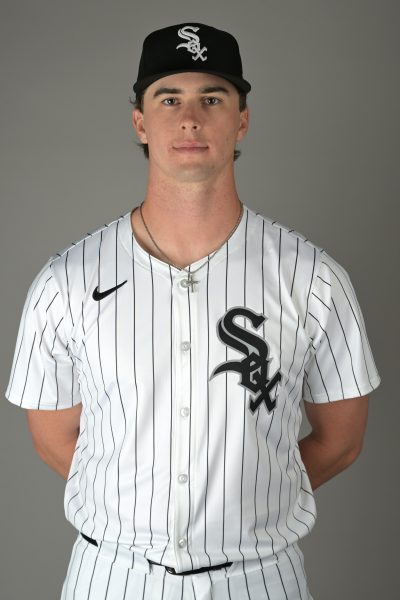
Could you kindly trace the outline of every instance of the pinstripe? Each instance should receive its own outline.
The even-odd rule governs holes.
[[[76,544],[73,549],[71,559],[68,568],[63,588],[62,596],[61,600],[65,600],[65,592],[67,591],[69,584],[70,577],[72,569],[78,549],[78,544]],[[78,541],[81,542],[81,540]]]
[[[29,357],[26,368],[26,374],[24,386],[22,392],[20,406],[22,405],[22,400],[23,402],[26,387],[28,378],[31,361],[33,349],[34,347],[36,336],[36,332],[34,332],[34,335],[29,355]]]
[[[90,580],[88,592],[87,596],[87,600],[90,600],[90,596],[92,587],[93,580],[97,564],[98,559],[98,555],[97,555],[94,563],[92,572]]]
[[[204,509],[204,552],[207,554],[210,567],[212,564],[211,558],[207,551],[207,500],[209,476],[209,448],[210,426],[210,401],[209,386],[210,364],[209,365],[210,357],[210,329],[209,306],[209,261],[207,265],[206,290],[206,304],[207,326],[207,360],[206,365],[207,373],[206,371],[207,385],[207,451],[206,455],[207,459],[207,468],[206,483]]]
[[[249,600],[251,600],[250,592],[249,587],[248,580],[245,570],[244,572],[245,584],[247,596]]]
[[[263,570],[261,570],[261,573],[263,581],[264,588],[267,596],[267,600],[272,600],[270,595],[268,589],[267,583],[265,579],[265,575]],[[257,600],[255,597],[254,600]]]
[[[285,595],[286,600],[290,600],[288,597],[285,586],[282,576],[282,574],[278,564],[275,565],[282,585],[283,591]]]
[[[88,381],[86,373],[84,371],[84,377],[88,393],[91,399],[91,401],[89,405],[89,409],[92,415],[93,419],[92,434],[93,432],[93,453],[89,456],[84,473],[85,478],[84,493],[84,499],[82,505],[75,512],[74,517],[74,521],[75,521],[77,514],[81,509],[86,508],[87,504],[87,495],[88,479],[87,474],[89,465],[95,453],[96,442],[95,429],[95,416],[92,407],[92,402],[93,400]],[[87,513],[86,519],[82,522],[81,529],[84,529],[84,526],[89,517]],[[86,354],[86,347],[84,341],[83,344]],[[89,435],[88,438],[88,443],[86,447],[89,447]],[[90,363],[88,360],[88,365],[90,369]]]
[[[74,322],[72,312],[70,294],[69,282],[68,271],[68,259],[69,253],[67,250],[65,260],[65,270],[66,284],[66,288],[68,300],[68,306],[71,319],[72,323],[74,326]]]
[[[10,389],[13,389],[14,380],[15,372],[16,372],[19,359],[23,346],[25,339],[25,329],[21,335],[21,339],[18,350],[15,355],[14,364],[12,368],[9,385]],[[19,404],[21,407],[23,397],[22,397],[20,402]]]
[[[315,363],[323,385],[324,389],[326,393],[328,402],[330,402],[329,394],[325,384],[319,364],[317,359],[315,356]],[[308,380],[307,382],[307,386],[310,387],[308,383]],[[311,390],[310,388],[310,392],[311,394]]]
[[[274,540],[271,534],[268,530],[268,522],[270,514],[269,501],[269,496],[271,485],[271,459],[269,446],[267,442],[269,432],[272,424],[273,418],[272,417],[266,437],[266,442],[265,447],[267,451],[268,461],[268,475],[267,482],[268,486],[267,491],[266,514],[265,523],[265,531],[268,535],[271,541],[272,554],[275,554],[274,547]],[[262,295],[262,311],[265,315],[265,296],[266,295],[265,288],[265,270],[264,259],[265,251],[264,253],[265,231],[265,221],[266,220],[262,219],[262,229],[261,252],[261,263]],[[265,320],[262,325],[263,327],[263,337],[266,338],[265,325]]]
[[[347,349],[348,350],[351,364],[351,367],[355,382],[360,396],[362,395],[359,387],[354,369],[353,358],[346,335],[346,334],[337,309],[334,300],[332,300],[333,307],[334,307],[337,318],[341,328]]]
[[[172,330],[173,314],[173,286],[172,271],[169,267],[170,287],[170,315],[169,313],[170,321],[170,345],[169,349],[170,353],[170,433],[169,456],[169,488],[168,497],[167,520],[168,541],[163,553],[162,558],[169,542],[171,539],[168,518],[171,507],[172,472],[172,437],[173,405],[173,370],[174,366],[173,363],[174,359],[173,350],[173,334]]]
[[[260,562],[260,567],[262,567],[262,563],[260,554],[258,549],[259,539],[257,535],[256,526],[259,520],[259,517],[257,513],[257,505],[256,500],[257,494],[258,474],[260,454],[260,449],[258,437],[258,423],[260,415],[259,410],[258,412],[255,425],[255,436],[257,447],[257,451],[256,472],[255,476],[254,497],[254,509],[255,517],[254,526],[253,530],[256,543],[255,547],[258,558]],[[263,248],[264,236],[263,238],[264,230],[264,223],[262,224],[261,241],[261,255],[262,259],[261,264],[261,289],[263,293],[264,288],[263,271]],[[246,221],[246,233],[245,248],[247,248],[247,234],[248,216],[247,212]],[[265,337],[265,320],[263,323],[263,332]],[[264,579],[264,584],[265,590],[268,596],[268,594]],[[262,293],[262,303],[264,303],[264,294]]]
[[[41,385],[39,395],[38,401],[37,403],[37,407],[34,407],[38,409],[39,409],[44,385],[45,378],[45,374],[43,374],[42,382]]]
[[[333,351],[330,339],[328,334],[321,324],[318,318],[314,316],[311,312],[307,313],[315,320],[316,320],[319,326],[325,335],[328,344],[332,357],[336,372],[339,378],[342,395],[343,395],[343,386],[342,379],[338,365],[337,360]]]
[[[300,600],[303,600],[303,596],[301,592],[299,581],[292,561],[289,554],[288,555],[286,551],[286,556],[287,556],[292,568],[296,581],[297,588],[299,593],[299,596]]]
[[[99,401],[99,391],[95,381],[93,370],[90,364],[89,357],[85,346],[85,354],[87,359],[91,374],[92,381],[96,391],[96,402],[99,408],[101,413],[100,426],[97,430],[100,432],[100,436],[102,449],[102,454],[96,465],[95,475],[93,479],[92,492],[93,503],[94,507],[93,522],[93,527],[90,535],[92,536],[94,531],[96,518],[97,507],[95,491],[96,487],[96,482],[99,465],[103,458],[105,454],[105,446],[103,434],[103,422],[104,412],[100,402]],[[95,438],[94,443],[93,458],[95,454]]]
[[[172,331],[173,311],[173,280],[171,267],[169,267],[170,291],[170,308],[169,315],[170,337],[169,351],[170,361],[170,370],[169,368],[170,382],[169,384],[170,388],[170,434],[169,457],[169,483],[168,496],[167,513],[166,517],[167,523],[166,527],[167,531],[168,540],[164,548],[160,561],[162,562],[169,543],[171,539],[171,536],[169,528],[169,516],[172,504],[171,503],[172,475],[172,426],[173,404],[173,335]]]
[[[369,354],[373,362],[372,352],[367,335],[365,328],[365,325],[362,318],[358,318],[354,308],[352,304],[341,280],[338,276],[333,268],[329,267],[331,271],[337,280],[340,285],[343,292],[348,302],[349,307],[353,315],[359,331],[361,336],[360,320],[363,327],[363,331],[365,339]],[[366,349],[362,346],[363,355],[366,369],[370,385],[372,384],[368,367],[368,362],[366,356]],[[353,294],[353,301],[358,310],[361,311],[355,294]],[[346,278],[348,282],[349,279],[346,272]],[[375,371],[376,369],[375,363],[373,364]],[[342,273],[345,271],[341,268]]]
[[[294,546],[293,547],[294,552],[297,556],[299,561],[300,566],[304,579],[306,579],[306,575],[303,564],[303,561],[299,553],[298,547]]]
[[[54,363],[55,372],[54,376],[56,384],[56,407],[58,406],[59,400],[59,391],[58,370],[58,364],[55,358],[54,357],[53,352],[57,336],[57,332],[58,328],[63,320],[63,318],[61,318],[57,325],[55,329],[52,348],[51,349],[50,353],[53,359]]]
[[[287,503],[287,507],[285,521],[287,529],[293,532],[298,540],[300,536],[299,533],[291,528],[289,524],[290,509],[292,486],[292,480],[289,473],[289,469],[291,449],[288,444],[287,453],[287,462],[285,468],[286,476],[289,482],[289,490],[288,494],[289,502]],[[287,377],[289,379],[292,367],[295,361],[299,327],[299,316],[297,316],[297,321],[292,359],[288,372]],[[290,438],[290,420],[295,406],[297,406],[297,401],[288,402],[289,415],[286,419],[286,435],[289,440]],[[299,252],[299,240],[297,238],[295,264],[293,270],[293,274],[292,283],[290,291],[290,296],[292,297],[295,276]],[[280,345],[280,356],[282,356],[282,312],[283,314],[281,297],[280,295],[281,314],[280,315],[281,328]],[[293,440],[291,447],[295,449],[296,440]],[[296,517],[293,510],[292,516],[295,520],[299,521]],[[279,290],[281,295],[281,284],[279,278]],[[290,399],[290,391],[287,398]],[[286,406],[282,409],[286,411]],[[282,416],[282,421],[283,420],[283,413]]]
[[[87,552],[87,547],[85,547],[82,552],[78,570],[75,581],[73,591],[73,599],[75,600],[76,596],[76,591],[80,575],[81,571],[82,564],[85,556],[86,550]]]
[[[254,495],[254,510],[255,516],[253,532],[256,540],[255,548],[261,564],[261,558],[258,549],[259,539],[257,535],[256,526],[258,522],[257,507],[257,503],[256,501],[257,495],[258,473],[259,465],[260,452],[257,429],[260,414],[258,410],[255,426],[255,431],[254,433],[256,441],[257,449],[256,472],[255,476]]]
[[[193,375],[192,352],[192,332],[191,309],[191,301],[189,289],[188,287],[186,292],[187,298],[188,315],[189,347],[189,405],[190,410],[189,417],[189,439],[190,441],[192,438],[192,422],[193,406],[192,402],[193,398],[192,381]],[[191,497],[191,487],[190,485],[192,469],[191,471],[192,464],[191,457],[191,445],[189,440],[188,454],[188,461],[189,465],[188,476],[188,498],[189,514],[186,529],[186,536],[188,549],[187,550],[191,565],[191,569],[194,569],[193,559],[189,547],[189,530],[191,522],[191,510],[192,506]],[[190,273],[190,266],[189,271]]]
[[[90,411],[93,417],[93,452],[86,464],[86,469],[84,470],[85,482],[85,491],[83,504],[75,511],[74,518],[74,523],[79,510],[85,507],[86,503],[88,482],[87,473],[89,465],[95,454],[96,442],[95,429],[96,431],[95,422],[95,416],[92,407],[92,402],[93,398],[90,390],[90,386],[85,372],[83,371],[88,393],[91,399],[89,406]],[[96,399],[99,406],[98,397],[98,390],[95,381],[91,364],[85,343],[83,339],[83,346],[85,353],[87,362],[96,392]],[[85,239],[82,245],[82,278],[84,291],[86,292],[85,263]],[[84,303],[82,299],[81,308],[81,312],[82,330],[84,336],[85,334],[85,322]],[[86,519],[82,522],[81,529],[84,529],[84,525],[89,517],[89,511],[87,511]],[[96,476],[95,477],[93,483],[93,498],[95,497],[94,493]],[[95,512],[96,512],[96,504],[94,501]],[[89,444],[89,436],[88,439],[87,448]],[[97,467],[96,469],[96,475],[97,473]]]
[[[225,509],[226,503],[226,460],[227,438],[228,405],[228,380],[227,373],[225,373],[225,379],[224,383],[225,393],[225,410],[224,433],[224,443],[223,478],[223,497],[222,520],[222,551],[225,557],[226,562],[228,562],[228,556],[225,552],[225,531],[226,513]],[[229,239],[226,243],[225,272],[225,312],[227,311],[228,303],[228,282],[229,260]],[[225,361],[227,361],[228,355],[228,348],[226,345],[225,350]]]
[[[308,390],[309,394],[310,394],[311,402],[315,404],[315,401],[312,394],[312,390],[308,382],[308,377],[305,373],[304,384]]]
[[[297,268],[297,264],[299,252],[299,238],[297,238],[296,243],[296,255],[294,267],[293,271],[293,275],[290,293],[290,296],[294,295],[293,294],[293,290],[296,273]]]
[[[47,313],[54,301],[57,296],[58,296],[59,292],[57,292],[53,297],[52,299],[46,308],[45,311]]]
[[[109,466],[114,454],[115,448],[115,443],[114,434],[112,426],[111,413],[111,407],[109,417],[111,436],[112,434],[113,448],[111,454],[109,452],[109,459],[106,465],[103,492],[103,501],[106,514],[106,522],[102,536],[102,540],[105,537],[109,522],[109,518],[106,501],[107,475]],[[111,399],[107,391],[104,376],[101,354],[100,327],[101,306],[99,302],[97,317],[97,348],[101,381],[104,393],[110,405],[111,403]],[[101,290],[101,249],[103,240],[103,236],[101,231],[98,253],[98,279],[97,284]]]
[[[312,291],[312,295],[316,298],[330,311],[331,309],[318,295],[313,292]]]
[[[155,387],[155,380],[154,363],[155,359],[154,336],[154,283],[152,263],[151,257],[149,254],[149,258],[151,281],[151,332],[152,354],[152,427],[152,474],[151,478],[152,482],[149,517],[150,543],[151,547],[153,547],[152,540],[153,536],[152,527],[152,513],[154,489],[154,473],[155,451],[155,396],[156,392]],[[145,550],[145,557],[147,553],[147,549]]]
[[[22,348],[24,347],[25,337],[25,329],[23,329],[22,332],[18,350],[15,354],[14,358],[13,363],[8,389],[13,389],[14,378],[20,356]],[[37,288],[40,284],[40,275],[39,273],[38,280],[33,282],[29,291],[27,297],[22,316],[22,321],[25,316],[25,312],[33,298]],[[45,289],[47,282],[53,278],[50,275],[42,287],[39,298],[33,307],[33,312],[38,304]],[[22,403],[22,397],[19,404],[21,407]],[[25,370],[27,365],[24,365]]]
[[[45,290],[46,286],[49,281],[53,279],[53,277],[51,276],[49,277],[48,277],[44,283],[38,299],[35,304],[34,303],[33,310],[35,310],[36,309],[40,301]]]
[[[315,266],[316,262],[316,248],[314,248],[313,251],[313,257],[312,274],[310,280],[309,288],[307,298],[306,309],[306,313],[304,322],[303,327],[305,327],[306,322],[308,314],[308,309],[310,296],[314,279]]]
[[[278,294],[280,311],[279,315],[279,370],[281,369],[282,363],[282,311],[283,311],[281,295],[281,263],[282,241],[282,229],[279,229],[278,265],[277,263],[278,277]],[[287,539],[279,529],[278,524],[280,519],[281,509],[282,484],[283,480],[281,468],[279,471],[280,480],[279,478],[279,493],[278,516],[276,529],[279,534],[285,541],[286,547],[289,543]],[[283,417],[283,409],[282,412],[282,416],[280,422],[280,436],[275,450],[277,463],[279,463],[278,455],[278,451],[282,438],[282,429],[283,425],[282,421]]]
[[[129,571],[127,568],[127,573],[125,583],[123,599],[121,600],[125,600],[126,596],[127,585],[128,583],[129,575]]]
[[[245,559],[244,555],[241,549],[242,542],[243,522],[243,478],[244,464],[245,442],[245,428],[246,418],[245,420],[246,412],[246,390],[243,390],[243,400],[242,409],[243,415],[242,420],[243,424],[242,443],[241,457],[240,494],[240,504],[241,508],[240,513],[239,543],[238,550],[242,557],[243,563]],[[246,262],[247,240],[247,231],[245,231],[244,255],[243,264],[243,305],[246,306],[246,268],[247,264]],[[246,327],[245,318],[244,320],[243,326]]]
[[[133,354],[132,358],[133,362],[133,374],[136,397],[135,416],[135,459],[134,482],[134,505],[132,513],[132,527],[134,534],[132,543],[129,549],[132,549],[135,543],[136,535],[136,524],[135,520],[136,514],[137,492],[137,456],[138,448],[137,450],[138,430],[137,426],[138,422],[138,408],[139,402],[137,378],[136,365],[136,335],[137,331],[136,322],[136,308],[135,263],[134,256],[133,235],[130,240],[131,244],[132,259],[131,263],[132,269],[132,283],[133,305]]]
[[[319,275],[316,277],[319,279],[325,284],[330,287],[331,287],[331,283],[327,281]]]
[[[84,345],[86,358],[90,371],[92,381],[95,388],[96,394],[96,402],[99,408],[101,414],[100,425],[97,429],[98,432],[100,432],[100,437],[102,450],[102,454],[99,461],[97,461],[96,465],[95,474],[93,479],[92,492],[93,503],[94,507],[93,522],[93,527],[91,533],[93,536],[94,527],[94,523],[96,519],[97,505],[95,498],[95,494],[96,482],[99,465],[101,461],[105,454],[105,446],[103,434],[103,418],[104,414],[103,409],[99,400],[99,391],[95,379],[93,371],[89,357],[87,351],[85,343]],[[93,453],[88,462],[86,463],[88,468],[90,461],[95,456],[96,450],[96,439],[93,435]],[[96,418],[93,410],[92,409],[93,418],[95,427]],[[81,528],[83,530],[83,522]],[[85,492],[85,499],[86,497],[86,490]],[[89,519],[89,512],[87,517]]]
[[[119,291],[117,288],[114,295],[115,305],[115,373],[118,390],[118,394],[123,415],[123,419],[124,429],[123,438],[120,443],[120,448],[118,456],[117,469],[118,476],[117,479],[118,505],[119,531],[116,542],[119,542],[122,529],[122,525],[120,513],[120,505],[121,501],[120,494],[120,459],[123,445],[125,441],[126,433],[126,418],[125,409],[122,396],[119,378],[118,365],[118,305]],[[115,237],[115,283],[117,286],[118,280],[118,224],[117,222]]]

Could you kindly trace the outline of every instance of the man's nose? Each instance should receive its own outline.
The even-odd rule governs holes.
[[[185,130],[199,130],[201,127],[201,118],[198,110],[192,106],[189,106],[184,109],[181,120],[181,129]]]

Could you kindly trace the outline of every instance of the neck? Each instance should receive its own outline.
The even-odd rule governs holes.
[[[137,240],[147,252],[166,262],[170,262],[179,267],[185,267],[199,259],[205,257],[221,245],[237,223],[241,208],[239,198],[232,178],[231,183],[225,181],[180,183],[163,181],[163,185],[149,184],[142,208],[143,216],[147,226],[156,243],[169,259],[161,254],[153,243],[143,224],[139,209],[132,212],[132,227]]]

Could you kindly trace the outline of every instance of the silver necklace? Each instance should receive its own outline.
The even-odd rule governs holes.
[[[185,271],[187,274],[187,279],[182,281],[182,285],[187,288],[191,288],[192,293],[194,290],[194,284],[199,282],[193,278],[194,274],[208,263],[225,244],[236,230],[241,220],[243,213],[243,205],[240,200],[240,211],[239,216],[235,225],[228,235],[220,245],[209,254],[205,262],[193,271],[190,271],[184,267],[180,267],[174,264],[166,254],[158,245],[151,234],[142,214],[142,207],[144,201],[140,204],[139,209],[140,215],[144,226],[150,238],[154,245],[160,253],[167,261],[167,263],[180,271]]]

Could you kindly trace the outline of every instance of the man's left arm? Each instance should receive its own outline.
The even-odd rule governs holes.
[[[311,433],[299,441],[299,447],[302,459],[312,486],[314,490],[352,464],[360,454],[367,425],[368,411],[368,395],[320,404],[314,404],[310,402],[304,402],[305,412],[312,429]]]

